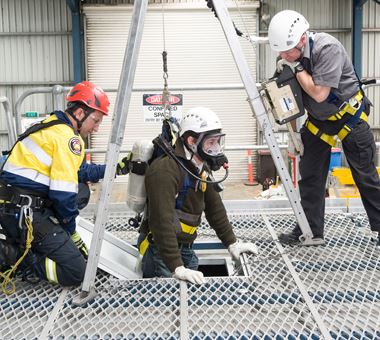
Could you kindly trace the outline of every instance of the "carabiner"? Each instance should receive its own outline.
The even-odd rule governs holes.
[[[29,209],[32,203],[32,199],[31,196],[22,194],[20,194],[20,197],[24,197],[28,199],[28,204],[24,205],[22,206],[24,207],[28,207]]]

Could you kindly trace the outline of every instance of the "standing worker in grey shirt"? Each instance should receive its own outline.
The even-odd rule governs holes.
[[[377,233],[376,238],[377,246],[380,247],[380,181],[374,162],[376,147],[373,135],[367,122],[371,104],[361,89],[359,80],[345,49],[339,41],[329,34],[309,32],[309,22],[299,13],[287,9],[276,14],[271,20],[268,31],[270,47],[279,54],[276,71],[281,72],[285,65],[290,67],[302,89],[304,106],[307,110],[308,117],[300,132],[303,148],[301,153],[299,186],[302,205],[314,236],[314,245],[324,244],[325,186],[329,168],[331,149],[339,138],[356,184],[360,192],[363,204],[368,216],[371,230]],[[278,239],[285,244],[297,244],[302,233],[298,224],[291,233],[281,234]]]

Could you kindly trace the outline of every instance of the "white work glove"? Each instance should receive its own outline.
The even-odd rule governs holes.
[[[281,60],[278,60],[276,69],[278,73],[282,72],[284,65],[288,65],[291,69],[294,74],[295,72],[295,67],[299,65],[300,63],[299,61],[291,62],[288,61],[284,59],[279,59]]]
[[[193,270],[183,267],[185,266],[180,266],[175,269],[173,276],[173,277],[178,279],[181,280],[188,281],[195,284],[202,284],[206,282],[204,278],[203,273],[199,271]]]
[[[249,242],[235,242],[228,247],[228,250],[233,260],[238,261],[240,260],[240,255],[245,252],[253,253],[255,255],[259,254],[258,253],[258,249],[253,243]]]

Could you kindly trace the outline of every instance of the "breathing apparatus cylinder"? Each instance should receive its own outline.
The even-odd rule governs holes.
[[[145,176],[145,174],[137,174],[133,172],[133,165],[129,177],[127,191],[127,196],[126,201],[129,208],[138,214],[143,213],[146,202]],[[153,142],[146,140],[141,140],[135,142],[132,148],[132,162],[147,162],[151,159],[153,152]]]

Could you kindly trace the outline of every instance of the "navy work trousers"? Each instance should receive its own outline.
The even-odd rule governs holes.
[[[163,261],[156,246],[154,244],[150,243],[143,257],[142,262],[143,278],[164,277],[172,277],[172,273]],[[186,247],[179,246],[181,257],[185,267],[194,270],[198,270],[198,259],[193,249]],[[138,245],[144,240],[145,236],[144,234],[140,234]]]
[[[50,209],[33,210],[33,240],[31,250],[22,263],[22,267],[29,267],[33,269],[37,275],[42,279],[58,283],[64,286],[75,286],[80,285],[84,277],[86,266],[86,262],[83,256],[77,247],[71,239],[69,233],[65,231],[54,216],[54,212]],[[0,223],[4,230],[6,236],[14,242],[23,252],[23,246],[20,242],[18,223],[17,209],[13,208],[8,210],[4,209],[0,214]]]
[[[331,146],[326,143],[303,127],[301,130],[301,135],[304,146],[304,154],[301,158],[300,163],[300,171],[301,179],[299,182],[299,186],[301,198],[301,203],[313,233],[314,237],[323,237],[324,231],[325,197],[325,187],[329,169],[331,150]],[[374,161],[374,157],[376,152],[376,147],[373,135],[367,123],[361,120],[342,142],[342,147],[353,176],[353,178],[359,190],[363,204],[367,214],[372,231],[380,231],[380,181]]]

